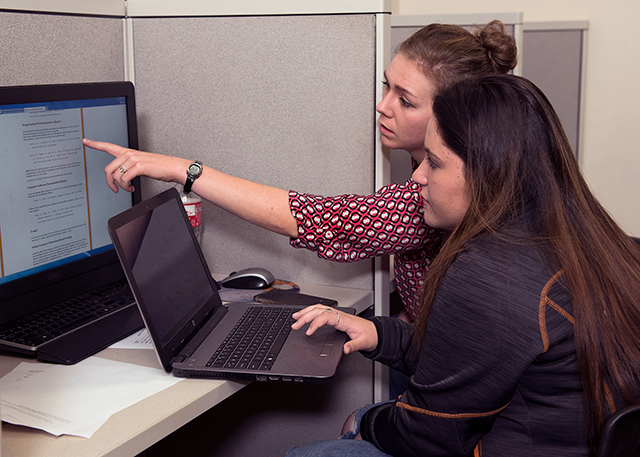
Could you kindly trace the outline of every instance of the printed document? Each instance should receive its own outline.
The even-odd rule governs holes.
[[[11,372],[0,379],[0,413],[3,421],[14,424],[40,429],[57,436],[65,434],[89,438],[113,414],[183,380],[156,368],[152,368],[94,357],[90,357],[74,365],[60,365],[22,362]]]

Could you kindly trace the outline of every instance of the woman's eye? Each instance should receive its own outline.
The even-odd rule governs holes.
[[[425,159],[423,160],[426,160],[429,167],[433,169],[437,168],[437,164],[427,155]]]
[[[408,108],[413,107],[412,103],[410,103],[405,97],[399,96],[399,100],[402,106]],[[382,83],[384,87],[384,91],[386,95],[390,90],[390,85],[388,81],[383,79]]]

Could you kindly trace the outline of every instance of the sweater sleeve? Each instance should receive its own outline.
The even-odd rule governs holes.
[[[393,184],[384,187],[373,195],[363,196],[350,194],[333,197],[322,197],[290,191],[289,196],[290,209],[298,225],[298,238],[290,240],[292,247],[309,249],[316,252],[319,257],[341,262],[350,262],[378,256],[415,250],[436,239],[436,233],[440,232],[429,227],[424,223],[422,198],[420,194],[420,186],[411,179],[401,185]]]
[[[362,420],[362,436],[390,455],[470,455],[483,435],[489,432],[497,416],[509,403],[517,388],[518,381],[529,366],[543,351],[538,318],[538,304],[549,273],[535,255],[514,255],[509,251],[485,244],[478,248],[472,248],[460,254],[448,271],[440,287],[431,311],[424,340],[419,350],[408,390],[394,403],[380,405],[369,410]],[[380,345],[371,356],[375,359],[392,365],[409,367],[411,358],[402,351],[416,352],[404,332],[398,332],[398,326],[383,319],[378,319]]]

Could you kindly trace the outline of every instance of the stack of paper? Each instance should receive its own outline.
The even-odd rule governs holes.
[[[175,377],[159,369],[112,361],[96,357],[91,357],[71,366],[23,362],[11,372],[0,379],[0,415],[3,421],[18,425],[23,425],[40,429],[57,436],[67,434],[88,438],[113,414],[184,379]]]

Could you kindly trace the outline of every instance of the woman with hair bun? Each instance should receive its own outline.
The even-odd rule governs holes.
[[[404,307],[400,317],[407,321],[413,321],[418,311],[417,299],[424,280],[423,272],[449,233],[426,226],[422,216],[420,186],[410,179],[403,184],[391,184],[368,196],[350,195],[323,197],[266,186],[225,174],[204,165],[202,174],[193,184],[193,191],[203,198],[250,222],[291,238],[291,246],[315,251],[319,257],[339,262],[351,262],[378,256],[395,254],[395,279]],[[383,99],[376,108],[379,114],[379,128],[383,146],[409,151],[415,168],[424,158],[423,142],[427,124],[432,115],[431,103],[437,93],[458,80],[472,76],[508,72],[516,66],[517,52],[514,38],[506,33],[501,21],[493,21],[472,33],[459,26],[444,24],[431,24],[418,31],[400,45],[398,53],[385,72],[385,91]],[[119,187],[131,192],[131,180],[138,176],[146,176],[168,182],[185,183],[186,171],[191,161],[181,158],[135,151],[106,143],[84,140],[85,146],[111,153],[115,158],[105,169],[107,184],[116,193]],[[387,219],[379,208],[390,208],[396,218]],[[355,214],[359,222],[352,222]]]

